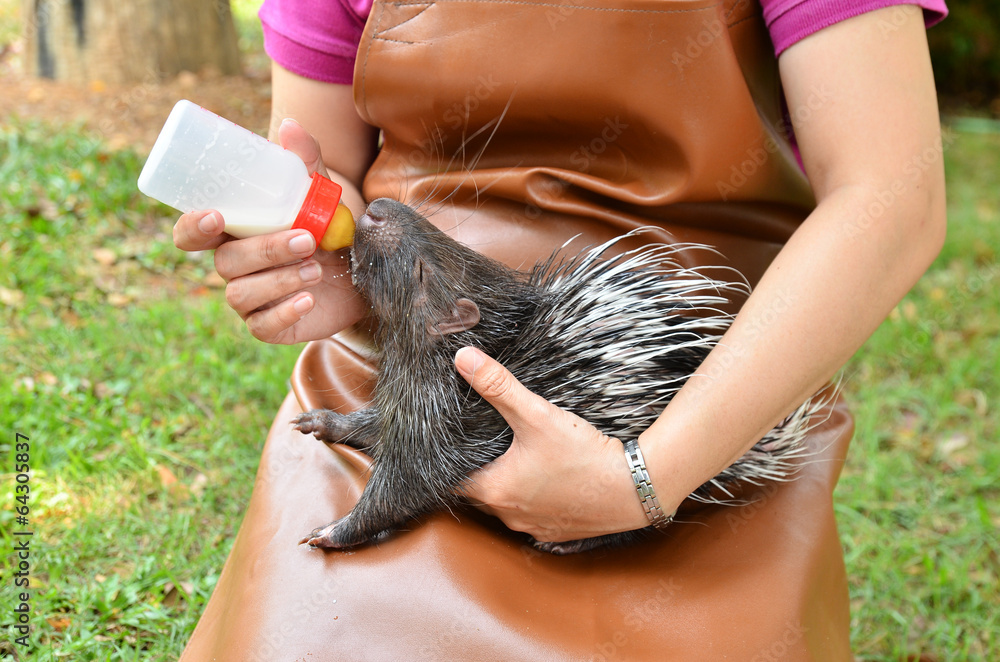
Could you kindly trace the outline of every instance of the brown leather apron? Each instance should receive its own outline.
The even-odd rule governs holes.
[[[301,410],[323,406],[344,412],[363,405],[373,375],[352,335],[308,344],[292,376],[293,394],[285,400],[268,437],[249,508],[217,587],[182,658],[186,660],[850,660],[847,583],[830,499],[853,431],[851,417],[840,403],[807,443],[820,454],[794,482],[748,491],[744,507],[702,507],[686,502],[670,531],[631,548],[557,557],[537,552],[496,520],[472,511],[432,514],[379,544],[348,552],[325,552],[296,545],[301,535],[348,512],[363,488],[367,457],[346,447],[331,447],[290,430],[288,420]],[[365,183],[365,198],[389,196],[420,204],[438,226],[472,246],[513,266],[529,266],[576,235],[571,251],[643,225],[659,228],[643,239],[707,243],[721,251],[712,264],[736,268],[753,284],[814,203],[783,132],[781,95],[776,65],[757,4],[746,0],[595,0],[556,2],[521,0],[458,0],[378,2],[367,23],[354,78],[357,107],[366,120],[384,129],[384,146]],[[690,253],[691,265],[708,253]]]

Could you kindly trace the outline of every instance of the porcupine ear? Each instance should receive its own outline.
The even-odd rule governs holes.
[[[456,300],[450,312],[446,314],[434,324],[428,324],[428,332],[432,335],[442,336],[471,329],[480,322],[480,314],[478,306],[468,298],[461,298]]]

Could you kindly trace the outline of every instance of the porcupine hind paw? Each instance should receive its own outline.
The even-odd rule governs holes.
[[[342,546],[335,543],[332,537],[337,525],[342,520],[338,520],[326,526],[317,528],[300,540],[299,544],[307,544],[311,547],[318,548],[341,548]]]
[[[355,532],[351,522],[351,516],[348,515],[331,523],[324,527],[317,528],[301,539],[298,544],[307,544],[312,548],[335,549],[343,549],[352,547],[384,537],[389,532],[383,532],[370,537]]]
[[[371,435],[371,423],[374,418],[371,410],[363,409],[346,415],[333,412],[328,409],[314,409],[296,416],[292,421],[292,427],[304,434],[311,434],[318,439],[332,444],[337,443],[346,444],[363,450],[371,446],[373,442]]]
[[[316,438],[324,441],[333,442],[339,441],[343,434],[343,427],[338,419],[342,419],[344,417],[327,410],[315,409],[298,415],[292,422],[293,428],[305,434],[313,434]]]

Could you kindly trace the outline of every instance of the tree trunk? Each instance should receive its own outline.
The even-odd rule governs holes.
[[[26,66],[31,75],[76,82],[133,83],[158,81],[186,70],[195,72],[210,68],[227,75],[238,74],[240,70],[237,38],[228,0],[27,0],[23,0],[26,23]]]

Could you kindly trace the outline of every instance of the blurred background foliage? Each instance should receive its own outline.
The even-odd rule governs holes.
[[[950,14],[945,20],[928,31],[928,38],[937,88],[944,107],[950,109],[966,107],[986,110],[1000,118],[1000,2],[996,0],[953,0],[948,3]]]

